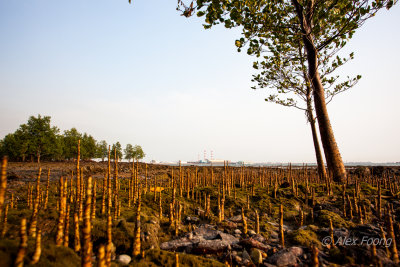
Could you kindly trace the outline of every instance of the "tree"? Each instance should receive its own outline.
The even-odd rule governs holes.
[[[7,134],[2,141],[2,150],[1,154],[3,155],[7,155],[8,156],[10,160],[20,160],[25,161],[25,160],[29,153],[29,136],[27,132],[27,129],[25,124],[21,125],[14,133]]]
[[[28,157],[35,158],[40,162],[41,159],[52,160],[57,160],[72,159],[76,157],[77,153],[77,146],[78,140],[81,140],[81,155],[82,159],[90,159],[99,155],[104,159],[107,155],[107,143],[100,143],[99,147],[93,136],[86,133],[82,135],[75,127],[65,131],[63,135],[59,135],[59,128],[50,126],[50,117],[38,115],[38,117],[31,116],[26,124],[21,124],[16,131],[5,136],[3,140],[0,140],[0,156],[7,155],[10,160],[23,161]]]
[[[19,147],[18,148],[19,143],[16,138],[15,134],[11,133],[9,134],[7,134],[2,141],[1,157],[2,156],[8,156],[9,160],[16,160],[20,158],[20,154],[18,153]]]
[[[2,154],[8,156],[12,160],[18,160],[25,161],[27,157],[36,158],[39,163],[41,158],[50,159],[60,158],[62,151],[62,145],[58,133],[59,131],[57,127],[51,127],[50,122],[50,117],[38,115],[38,117],[31,116],[26,124],[21,124],[16,131],[5,136],[2,142]]]
[[[66,130],[64,131],[63,144],[64,152],[63,150],[63,155],[65,159],[69,159],[70,160],[76,158],[77,152],[78,154],[77,148],[78,140],[82,140],[82,134],[78,132],[79,131],[75,128],[71,128],[70,130]]]
[[[138,145],[135,145],[133,149],[133,158],[137,160],[143,159],[145,157],[145,153],[143,151],[142,147]]]
[[[125,150],[124,148],[125,159],[128,159],[128,162],[130,162],[130,159],[134,158],[134,149],[132,145],[131,144],[127,144]]]
[[[56,135],[56,136],[54,149],[52,155],[51,159],[58,161],[64,160],[65,159],[63,154],[64,148],[64,136],[59,134]]]
[[[38,163],[43,156],[51,158],[52,157],[57,146],[57,135],[60,130],[56,127],[51,127],[50,122],[51,117],[38,115],[38,117],[31,116],[28,120],[27,125],[21,125],[20,128],[21,131],[27,131],[28,136],[29,134],[28,150],[30,154],[36,156]]]
[[[316,155],[318,173],[321,179],[326,179],[326,173],[315,124],[316,120],[313,109],[312,102],[313,99],[310,79],[307,74],[306,61],[304,48],[299,42],[298,47],[293,46],[293,50],[289,57],[285,57],[276,51],[270,53],[275,53],[273,57],[266,57],[262,62],[253,62],[253,67],[260,71],[257,75],[253,75],[253,82],[257,82],[257,86],[253,86],[252,89],[263,88],[267,88],[271,92],[266,101],[289,107],[294,107],[305,112],[307,120],[310,123],[315,153]],[[333,98],[336,95],[347,90],[356,84],[361,77],[349,78],[342,82],[338,82],[339,76],[330,76],[336,69],[352,59],[354,54],[352,52],[347,59],[338,57],[327,67],[321,71],[321,78],[325,88],[325,97],[329,103]],[[326,60],[321,59],[322,62],[329,62],[329,56]]]
[[[373,16],[383,7],[390,8],[395,2],[391,0],[377,0],[373,1],[365,0],[330,0],[326,1],[312,0],[284,0],[280,1],[266,0],[262,1],[256,0],[237,0],[229,1],[197,0],[198,16],[206,15],[204,28],[209,28],[220,23],[224,23],[226,28],[241,26],[243,30],[243,37],[235,42],[239,49],[247,46],[247,54],[252,55],[270,57],[272,61],[277,53],[289,58],[294,49],[301,44],[305,51],[307,72],[312,88],[313,100],[318,122],[320,134],[328,167],[335,181],[343,181],[346,177],[346,171],[334,135],[326,106],[324,85],[320,73],[325,65],[320,58],[328,58],[342,48],[355,32],[365,21]]]
[[[96,141],[92,136],[87,134],[88,133],[84,133],[81,140],[81,153],[82,159],[90,159],[95,157],[96,155]]]
[[[104,159],[107,157],[108,153],[108,146],[106,141],[105,140],[101,140],[103,141],[98,142],[96,146],[96,156],[97,158],[101,158],[104,163]]]
[[[113,157],[115,154],[118,159],[121,159],[123,154],[122,153],[122,147],[120,143],[118,142],[116,142],[116,143],[112,145],[111,153],[111,157]]]

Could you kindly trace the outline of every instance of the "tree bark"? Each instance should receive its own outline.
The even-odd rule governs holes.
[[[306,47],[308,60],[309,74],[313,86],[314,104],[317,116],[320,134],[329,171],[332,173],[334,181],[339,182],[346,180],[346,171],[334,135],[326,106],[324,89],[317,68],[317,55],[316,50],[310,39],[311,38],[303,38],[307,40]]]
[[[318,174],[321,180],[325,182],[327,175],[322,154],[320,147],[317,133],[315,124],[315,120],[311,106],[311,99],[309,99],[307,105],[307,111],[312,133],[313,141],[315,152],[317,163],[317,168]]]
[[[308,73],[313,88],[314,104],[317,116],[321,139],[324,150],[327,163],[328,169],[333,176],[333,180],[340,183],[346,179],[346,172],[334,135],[326,106],[324,89],[321,80],[318,70],[318,52],[314,44],[311,32],[311,18],[304,16],[302,7],[297,0],[292,0],[301,25],[303,43],[307,53]],[[306,14],[312,14],[311,10],[307,10]],[[312,5],[306,8],[313,9]]]
[[[319,177],[322,181],[326,181],[327,175],[321,151],[315,124],[316,122],[312,106],[312,93],[313,91],[311,87],[311,82],[305,68],[304,59],[302,50],[302,46],[303,45],[299,44],[299,54],[301,55],[302,61],[301,59],[303,69],[303,73],[304,79],[306,83],[306,104],[307,108],[306,110],[307,114],[307,118],[310,124],[315,152],[317,163],[317,170]]]

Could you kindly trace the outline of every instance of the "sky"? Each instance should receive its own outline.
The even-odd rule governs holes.
[[[227,29],[220,27],[204,30],[201,19],[194,17],[187,19],[176,12],[176,1],[153,0],[134,0],[130,6],[127,1],[74,0],[63,2],[46,0],[0,1],[0,138],[14,131],[32,115],[50,115],[53,123],[62,131],[75,127],[81,132],[86,132],[111,144],[118,141],[124,146],[128,143],[141,145],[146,155],[145,161],[190,161],[202,158],[205,149],[208,159],[212,149],[215,159],[257,162],[315,162],[315,158],[310,127],[303,112],[263,101],[269,94],[264,90],[251,90],[254,58],[237,51],[233,42],[240,36],[240,29]],[[328,106],[331,122],[344,162],[400,162],[400,88],[398,80],[400,72],[400,55],[398,47],[400,40],[400,5],[396,5],[390,11],[382,10],[357,31],[341,53],[355,52],[355,59],[341,68],[339,75],[362,75],[361,81],[352,89],[336,97]]]

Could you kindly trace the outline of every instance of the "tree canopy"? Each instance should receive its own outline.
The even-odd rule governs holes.
[[[125,159],[128,159],[129,162],[133,157],[134,159],[134,150],[132,144],[127,144],[125,150],[124,148]]]
[[[96,158],[100,158],[104,161],[108,154],[108,147],[107,142],[103,140],[99,142],[91,135],[87,133],[81,133],[75,128],[65,130],[62,135],[56,126],[51,126],[51,117],[38,115],[37,117],[33,116],[29,117],[28,122],[20,125],[18,129],[13,133],[7,134],[0,142],[0,156],[8,156],[10,160],[15,161],[38,160],[48,160],[52,161],[69,160],[76,158],[77,154],[77,148],[78,140],[81,140],[80,147],[81,159],[86,160]],[[113,148],[117,147],[117,156],[122,159],[122,150],[120,142],[116,142],[113,146]]]
[[[108,155],[108,146],[106,141],[104,140],[101,141],[97,143],[96,157],[102,159],[103,162]]]
[[[133,154],[133,158],[137,160],[143,159],[145,156],[145,154],[141,146],[137,145],[135,145],[133,149],[134,153]]]
[[[1,148],[2,154],[6,154],[12,159],[16,159],[25,160],[28,156],[36,158],[38,162],[42,158],[48,158],[57,157],[60,152],[60,139],[58,138],[59,128],[50,125],[50,117],[38,115],[37,117],[31,116],[26,124],[22,124],[15,132],[16,133],[6,135],[2,141],[2,146]]]
[[[122,153],[122,147],[120,143],[118,142],[116,142],[116,143],[112,145],[111,152],[111,157],[112,159],[115,155],[118,159],[121,159],[123,154]]]
[[[145,153],[143,151],[142,147],[138,145],[132,146],[131,144],[127,144],[125,149],[124,151],[125,155],[125,159],[129,159],[128,160],[132,159],[139,160],[144,158],[145,157]]]

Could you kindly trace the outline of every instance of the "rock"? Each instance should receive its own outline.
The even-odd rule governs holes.
[[[351,241],[354,239],[354,235],[350,233],[350,232],[348,229],[344,228],[337,228],[333,230],[333,232],[334,238],[336,243],[334,244],[339,245],[343,245],[347,242]],[[329,228],[319,228],[317,232],[319,236],[323,237],[328,236],[329,236]],[[357,234],[357,232],[354,233]]]
[[[150,220],[150,222],[148,223],[154,224],[158,224],[158,222],[154,220]]]
[[[223,227],[225,228],[232,229],[230,230],[235,229],[237,228],[237,223],[235,223],[231,221],[225,221]]]
[[[274,243],[276,246],[276,243],[279,243],[279,239],[277,238],[270,238],[269,241],[270,243]]]
[[[300,257],[299,256],[303,255],[304,252],[302,248],[300,247],[293,246],[295,247],[290,247],[289,250],[289,252],[292,252],[296,257]]]
[[[202,240],[198,243],[193,245],[193,247],[192,252],[201,254],[208,253],[212,253],[212,254],[226,250],[229,245],[233,243],[237,243],[239,240],[235,237],[234,236],[223,233],[219,233],[216,239],[204,240]]]
[[[279,267],[290,266],[296,265],[297,261],[295,254],[287,249],[284,249],[272,255],[271,257],[267,258],[267,261]]]
[[[251,257],[252,261],[256,264],[261,264],[263,260],[263,257],[261,251],[259,249],[253,248],[251,251]]]
[[[244,266],[248,266],[250,264],[251,260],[247,259],[243,259],[243,264]]]
[[[234,259],[237,263],[241,263],[242,262],[242,258],[241,257],[236,255],[234,258]]]
[[[237,223],[242,222],[242,216],[240,215],[236,215],[238,216],[234,216],[228,219],[229,221]]]
[[[160,248],[165,250],[180,251],[184,250],[189,253],[202,254],[212,254],[216,253],[221,252],[228,249],[228,246],[232,246],[240,241],[239,239],[229,234],[224,233],[218,230],[215,230],[213,226],[209,225],[202,225],[182,238],[165,242],[160,245]]]
[[[371,224],[365,224],[361,225],[358,225],[350,229],[350,235],[360,239],[362,240],[363,237],[374,238],[380,238],[381,235],[380,230],[381,229],[376,226]]]
[[[160,244],[160,248],[165,250],[169,250],[176,251],[180,249],[181,248],[185,248],[193,245],[193,241],[188,239],[186,236],[185,238],[183,238],[166,242]]]
[[[243,249],[243,248],[240,244],[236,243],[237,244],[233,244],[232,247],[233,250],[238,250],[238,251]]]
[[[247,251],[244,249],[242,254],[243,260],[251,260],[251,258]]]
[[[254,230],[253,230],[248,230],[248,234],[252,236],[257,234],[256,233]]]
[[[187,216],[186,218],[186,222],[189,223],[197,223],[201,220],[197,217],[193,216]]]
[[[269,237],[273,239],[278,239],[279,237],[278,232],[274,231],[272,231],[269,233]]]
[[[253,238],[253,239],[262,243],[264,243],[266,241],[265,237],[261,236],[263,235],[257,234],[251,237]]]
[[[240,234],[238,235],[242,234],[242,231],[239,229],[235,229],[234,232],[236,234]]]
[[[131,261],[131,257],[129,255],[123,254],[118,256],[116,261],[120,264],[124,266],[126,265],[130,265],[129,264]]]
[[[239,244],[249,249],[254,248],[261,249],[259,250],[268,251],[271,247],[268,245],[266,245],[252,238],[248,238],[240,241]]]

